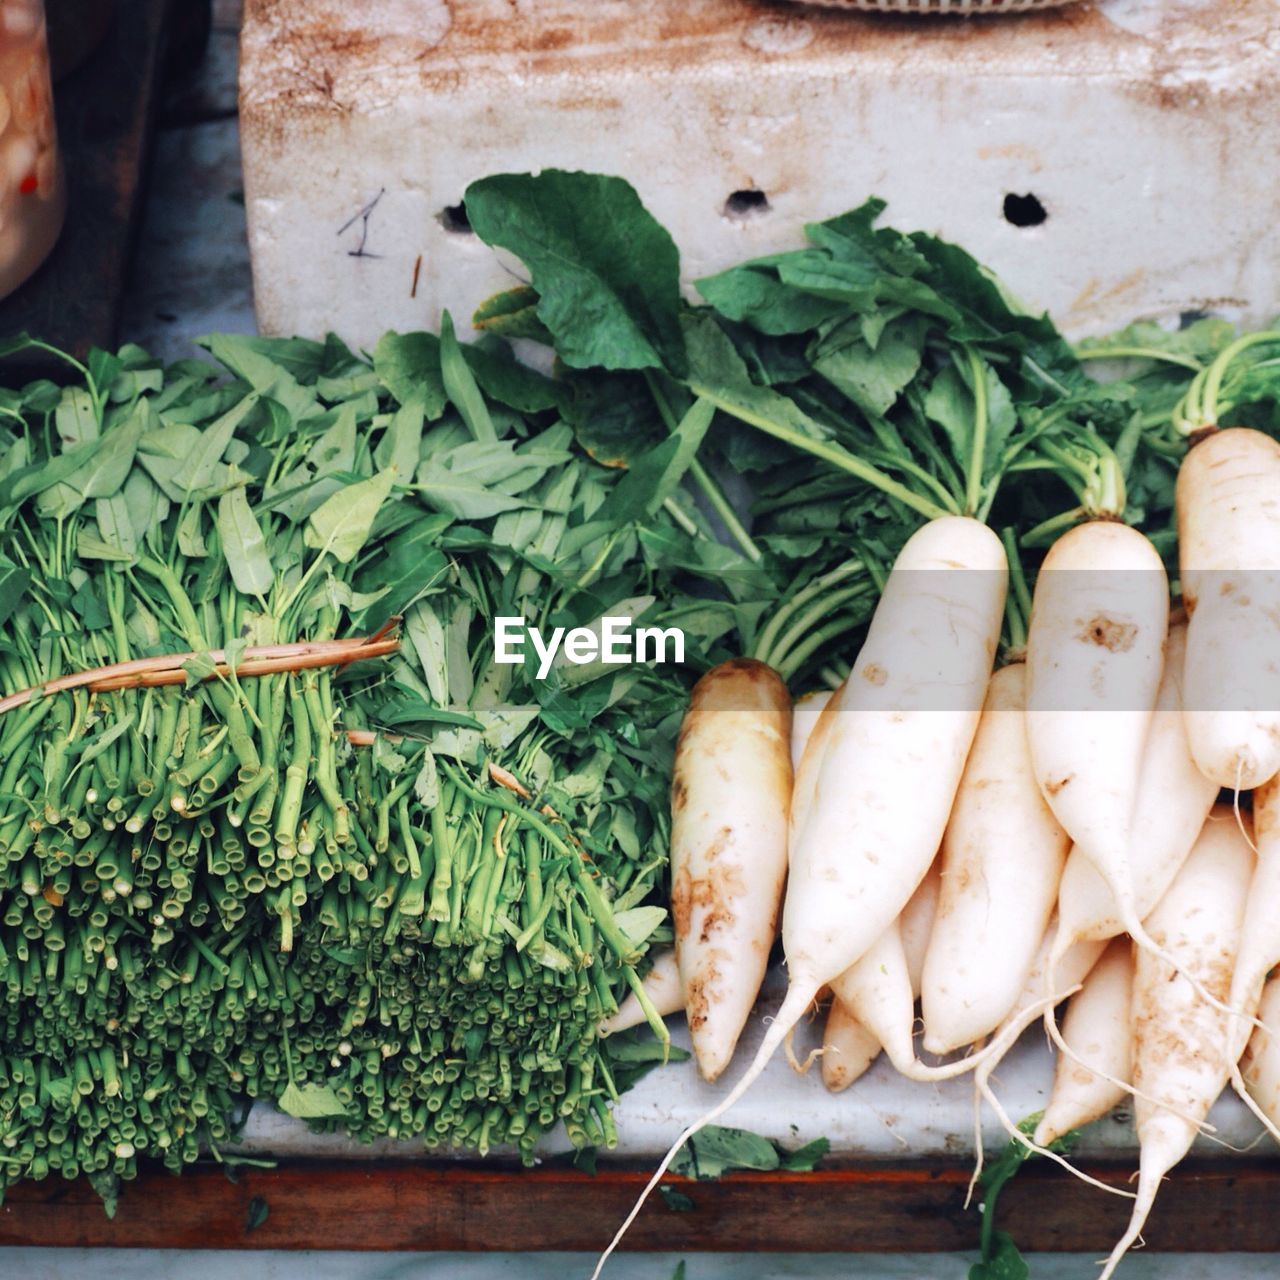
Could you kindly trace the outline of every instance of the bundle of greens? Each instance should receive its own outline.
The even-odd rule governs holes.
[[[370,361],[328,344],[219,337],[208,342],[224,369],[197,361],[162,369],[135,348],[92,359],[71,387],[37,383],[5,397],[0,462],[0,663],[7,711],[1,716],[0,1085],[4,1177],[134,1172],[137,1155],[162,1155],[174,1168],[228,1139],[237,1097],[262,1097],[360,1138],[419,1135],[430,1145],[513,1146],[528,1160],[539,1136],[561,1120],[578,1146],[614,1141],[607,1107],[646,1051],[602,1046],[594,1028],[631,986],[649,944],[668,935],[660,890],[666,855],[669,756],[686,689],[682,673],[664,667],[561,666],[539,681],[532,667],[495,663],[491,622],[498,613],[574,627],[610,615],[653,616],[655,566],[642,541],[685,538],[657,488],[586,458],[557,414],[562,389],[487,346],[464,348],[446,333],[386,337]]]

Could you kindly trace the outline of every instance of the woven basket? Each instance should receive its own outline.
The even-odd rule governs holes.
[[[889,13],[946,16],[965,16],[975,14],[1007,14],[1062,7],[1077,0],[802,0],[802,2],[836,8]]]

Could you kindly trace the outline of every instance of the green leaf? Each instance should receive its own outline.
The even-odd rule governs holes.
[[[439,707],[435,707],[410,694],[404,694],[379,706],[376,714],[379,722],[388,728],[400,728],[416,725],[446,725],[469,728],[480,731],[484,730],[485,725],[473,716]]]
[[[425,751],[423,764],[415,778],[413,786],[413,793],[421,805],[428,810],[434,808],[440,801],[441,791],[439,773],[434,755],[428,747]]]
[[[616,912],[613,920],[633,948],[638,948],[645,944],[656,929],[660,927],[667,918],[668,913],[665,908],[653,906],[642,906]]]
[[[582,368],[630,369],[667,367],[681,373],[684,363],[679,323],[679,255],[670,235],[645,209],[632,186],[620,178],[550,169],[535,175],[496,175],[471,184],[464,197],[471,228],[488,244],[508,249],[528,266],[538,298],[537,315],[555,337],[557,352],[566,365]]]
[[[139,545],[139,536],[134,524],[128,496],[128,480],[122,490],[108,498],[95,499],[95,516],[102,539],[128,557],[135,555]]]
[[[782,335],[806,332],[845,309],[841,303],[806,292],[778,279],[772,259],[761,263],[747,263],[716,275],[697,280],[696,287],[711,306],[731,320],[748,324],[760,332],[771,335]]]
[[[224,494],[219,501],[217,521],[218,534],[226,561],[237,590],[244,594],[264,596],[270,591],[274,581],[274,573],[262,531],[242,488]]]
[[[304,388],[282,363],[265,354],[262,340],[248,335],[216,334],[198,340],[212,355],[264,397],[275,400],[296,423],[319,412],[320,408],[312,391]]]
[[[374,351],[374,369],[381,381],[402,406],[416,399],[420,403],[428,420],[437,420],[444,411],[447,401],[440,363],[439,340],[432,334],[418,332],[405,334],[388,333],[379,340]]]
[[[423,594],[442,585],[447,580],[449,561],[437,545],[441,532],[451,522],[447,515],[423,513],[407,528],[381,544],[380,555],[357,576],[357,585],[362,589],[374,588],[383,591],[376,601],[352,616],[353,627],[361,631],[375,630],[392,617],[403,614]]]
[[[464,358],[456,338],[450,313],[446,309],[442,315],[440,341],[440,359],[441,373],[446,393],[450,401],[458,411],[474,439],[481,442],[496,441],[497,435],[486,404],[473,375]]]
[[[88,1175],[89,1184],[101,1200],[106,1217],[110,1220],[115,1218],[118,1208],[121,1180],[119,1176],[109,1170],[99,1170]]]
[[[222,459],[238,426],[259,401],[258,395],[251,394],[246,396],[233,408],[200,432],[199,441],[183,460],[173,477],[173,483],[188,496],[215,487],[223,474]]]
[[[169,500],[142,467],[135,467],[127,478],[120,496],[130,515],[133,533],[133,547],[140,546],[149,535],[154,536],[167,517],[170,509]]]
[[[506,345],[488,337],[475,345],[465,345],[461,349],[467,364],[481,388],[488,397],[525,414],[533,414],[560,407],[563,389],[560,384],[517,361]]]
[[[199,505],[188,507],[178,524],[177,535],[179,549],[186,557],[201,558],[209,553],[201,531],[203,507]]]
[[[299,1086],[291,1081],[277,1100],[277,1107],[286,1114],[302,1119],[322,1118],[346,1115],[346,1108],[331,1088],[313,1083]]]
[[[573,374],[569,381],[565,414],[581,446],[594,460],[607,467],[626,467],[635,456],[667,439],[668,431],[655,403],[650,387],[643,376],[631,374],[606,374],[597,370]]]
[[[269,1207],[266,1199],[260,1196],[255,1196],[249,1202],[246,1213],[245,1230],[246,1235],[251,1234],[260,1227],[268,1220],[269,1212]]]
[[[450,698],[445,630],[437,612],[424,600],[408,611],[405,620],[405,632],[416,656],[432,698],[439,706],[448,705]]]
[[[403,404],[393,417],[375,452],[375,462],[380,469],[393,468],[406,483],[413,478],[419,464],[425,415],[421,396],[414,395]]]
[[[902,391],[919,371],[922,358],[923,331],[916,318],[897,320],[888,326],[874,350],[869,346],[859,328],[843,325],[818,344],[813,362],[813,369],[872,417],[881,417],[888,413]]]
[[[695,458],[714,416],[715,409],[710,400],[696,399],[668,439],[635,459],[612,493],[607,508],[609,518],[620,525],[652,516],[675,491]]]
[[[322,553],[330,553],[341,563],[350,563],[364,546],[379,510],[390,493],[396,478],[395,469],[387,468],[369,479],[346,487],[328,499],[311,515],[304,532],[305,545]]]
[[[1029,1280],[1030,1271],[1010,1235],[1006,1231],[998,1230],[993,1233],[990,1257],[971,1266],[968,1273],[968,1280]]]
[[[189,690],[214,677],[217,672],[217,665],[209,654],[196,654],[181,665],[186,677],[184,684],[185,689]]]
[[[102,598],[97,592],[92,578],[87,577],[71,597],[70,604],[76,615],[78,624],[88,631],[101,630],[111,625],[111,617]]]
[[[830,1153],[830,1140],[824,1137],[820,1137],[791,1152],[782,1152],[780,1160],[779,1169],[791,1172],[808,1172],[813,1170],[819,1162]]]
[[[135,414],[123,425],[96,439],[78,447],[92,449],[87,461],[69,473],[56,485],[41,492],[36,509],[43,515],[54,518],[77,509],[85,500],[112,496],[120,490],[130,472],[143,429],[143,415]]]
[[[476,330],[511,339],[528,339],[548,345],[553,345],[554,337],[537,316],[538,293],[533,289],[523,285],[494,295],[479,305],[472,317],[472,325]]]
[[[686,1194],[667,1184],[661,1184],[658,1189],[667,1208],[674,1212],[692,1212],[696,1210],[696,1205],[692,1198]],[[684,1272],[684,1265],[683,1260],[678,1266],[673,1280],[683,1280]]]
[[[31,583],[31,575],[30,570],[17,566],[0,554],[0,624],[6,622],[14,613],[22,602]]]
[[[694,1135],[672,1163],[672,1171],[702,1180],[713,1180],[730,1171],[740,1169],[770,1171],[779,1168],[780,1157],[773,1143],[760,1135],[741,1129],[709,1125]]]

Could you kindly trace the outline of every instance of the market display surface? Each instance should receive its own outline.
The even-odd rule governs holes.
[[[1275,798],[1273,627],[1276,338],[1203,318],[1174,333],[1146,323],[1075,350],[958,247],[877,226],[878,202],[808,228],[809,248],[737,266],[699,283],[699,305],[680,300],[678,249],[621,179],[552,171],[473,183],[465,211],[479,237],[519,259],[531,282],[490,300],[458,299],[484,337],[389,333],[366,355],[341,342],[210,336],[210,358],[162,367],[135,346],[69,363],[69,382],[10,389],[0,405],[0,840],[6,855],[0,930],[4,1181],[88,1173],[110,1203],[144,1157],[177,1168],[236,1143],[251,1098],[335,1133],[533,1159],[552,1129],[581,1151],[617,1145],[611,1104],[670,1052],[663,1016],[686,1008],[693,1053],[721,1114],[779,1047],[835,1090],[850,1087],[883,1049],[897,1072],[924,1081],[962,1076],[1005,1114],[991,1075],[1021,1033],[1043,1017],[1060,1050],[1050,1105],[1021,1135],[1056,1148],[1132,1094],[1143,1160],[1131,1244],[1162,1174],[1186,1152],[1222,1089],[1234,1085],[1274,1133],[1280,1075],[1268,1022]],[[822,1151],[705,1128],[679,1167],[809,1167]],[[780,917],[787,989],[763,1038],[733,1054],[760,990]],[[820,1066],[787,1038],[818,1001],[827,1021]],[[1014,1246],[986,1234],[983,1266]],[[997,1168],[1006,1178],[1027,1152],[1016,1145]]]

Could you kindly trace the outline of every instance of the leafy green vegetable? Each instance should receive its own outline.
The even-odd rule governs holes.
[[[504,175],[479,180],[467,189],[464,200],[470,225],[486,242],[512,250],[529,267],[538,297],[536,313],[556,341],[558,355],[568,365],[581,368],[628,369],[681,367],[678,252],[669,235],[644,208],[634,190],[623,179],[549,169],[536,176]]]
[[[303,1119],[313,1119],[345,1115],[346,1108],[331,1087],[315,1084],[299,1086],[290,1082],[277,1100],[277,1106],[288,1115]]]
[[[217,524],[220,542],[233,580],[238,590],[246,594],[265,595],[271,588],[274,576],[261,528],[242,490],[236,489],[222,495],[218,507]]]
[[[693,1199],[683,1192],[667,1184],[661,1184],[658,1189],[661,1196],[668,1209],[674,1212],[692,1212],[696,1210],[696,1205]]]
[[[1027,1280],[1029,1273],[1026,1264],[1011,1237],[1006,1232],[995,1230],[996,1208],[1001,1190],[1036,1153],[1026,1144],[1016,1139],[1011,1139],[1000,1157],[986,1166],[979,1181],[981,1223],[981,1260],[969,1269],[969,1280]],[[1049,1149],[1060,1154],[1066,1154],[1079,1138],[1079,1133],[1072,1131],[1049,1143]],[[1020,1122],[1018,1129],[1029,1137],[1033,1134],[1043,1112],[1037,1112]]]
[[[701,1180],[714,1180],[733,1170],[773,1171],[780,1168],[791,1171],[809,1171],[829,1151],[829,1142],[825,1139],[818,1139],[790,1153],[773,1141],[745,1130],[709,1125],[694,1135],[672,1163],[672,1171]]]
[[[265,1223],[269,1216],[269,1207],[265,1197],[255,1196],[250,1201],[246,1212],[245,1235],[251,1234]]]

